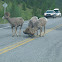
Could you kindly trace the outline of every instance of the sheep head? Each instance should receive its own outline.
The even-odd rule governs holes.
[[[28,26],[23,32],[25,34],[29,34],[30,32],[30,30]]]
[[[9,11],[8,13],[7,11],[4,15],[4,18],[8,18],[10,15]]]
[[[33,28],[29,27],[27,28],[22,32],[25,34],[34,35],[35,34],[35,30]]]

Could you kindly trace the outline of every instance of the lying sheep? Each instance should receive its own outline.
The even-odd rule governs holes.
[[[38,19],[34,24],[32,28],[30,26],[29,30],[25,30],[24,33],[26,33],[33,35],[37,32],[37,36],[38,34],[38,29],[40,29],[40,37],[41,35],[43,25],[44,27],[44,35],[45,33],[45,26],[47,22],[47,19],[44,17],[42,17]],[[31,23],[29,25],[33,23],[31,21]],[[30,33],[28,33],[28,32],[29,32]]]
[[[21,26],[20,27],[20,31],[19,34],[20,34],[22,26],[24,22],[24,19],[22,17],[18,17],[10,18],[10,14],[11,13],[7,12],[5,13],[3,18],[9,20],[7,21],[11,24],[12,32],[12,36],[14,36],[16,34],[18,37],[17,32],[17,27]],[[15,27],[15,33],[13,33],[13,27]]]

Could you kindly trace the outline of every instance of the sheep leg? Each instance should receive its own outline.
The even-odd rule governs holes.
[[[44,27],[44,35],[45,33],[45,25]]]
[[[40,29],[40,36],[41,38],[42,27]]]
[[[37,36],[38,34],[38,29],[37,31]]]
[[[21,34],[21,28],[19,31],[19,37]]]
[[[19,35],[20,37],[21,33],[21,27],[23,26],[20,26]]]
[[[44,32],[43,37],[45,34],[45,25],[44,28]]]
[[[11,27],[12,29],[12,38],[14,36],[13,29],[13,27]]]
[[[17,27],[15,27],[15,33],[17,36],[18,38],[17,31]]]

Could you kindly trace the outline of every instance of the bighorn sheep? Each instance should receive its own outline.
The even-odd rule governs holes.
[[[29,22],[29,26],[31,26],[31,23],[33,27],[29,28],[31,27],[25,28],[27,29],[23,32],[26,34],[29,34],[34,35],[37,31],[37,36],[38,34],[38,29],[40,29],[40,37],[41,35],[43,25],[44,27],[44,34],[45,32],[45,26],[47,22],[47,18],[43,17],[42,17],[38,19],[37,19],[35,23],[33,25],[33,20],[30,20]]]
[[[23,32],[24,34],[28,34],[31,35],[31,31],[32,32],[34,31],[30,28],[33,28],[36,24],[37,20],[38,22],[38,17],[34,16],[29,20],[28,26]]]
[[[14,36],[16,34],[18,37],[17,32],[17,27],[21,26],[20,27],[20,31],[19,34],[20,36],[21,29],[24,22],[24,19],[21,17],[16,17],[10,18],[10,14],[11,13],[7,12],[5,13],[3,18],[9,20],[7,21],[11,24],[12,32],[12,36]],[[13,33],[13,27],[15,27],[15,33]]]

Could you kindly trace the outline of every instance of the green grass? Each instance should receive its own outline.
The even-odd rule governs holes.
[[[4,19],[4,21],[0,16],[0,24],[4,24],[8,23],[8,21]]]

